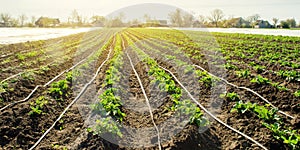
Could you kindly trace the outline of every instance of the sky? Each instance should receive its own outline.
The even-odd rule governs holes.
[[[261,18],[270,21],[275,17],[284,20],[290,18],[295,18],[298,24],[300,20],[300,15],[299,11],[300,7],[300,0],[163,0],[165,1],[157,0],[0,0],[0,13],[8,13],[15,17],[24,14],[28,16],[34,16],[38,17],[43,16],[58,18],[65,22],[71,14],[72,10],[76,9],[79,13],[81,15],[88,17],[95,15],[101,15],[105,16],[121,8],[133,5],[147,3],[159,3],[174,6],[180,8],[189,12],[193,12],[196,16],[200,15],[209,16],[211,11],[215,9],[221,9],[227,17],[231,16],[236,17],[247,17],[254,14],[259,14]],[[136,14],[141,14],[141,10],[136,10]],[[150,13],[157,13],[157,11],[150,11]]]

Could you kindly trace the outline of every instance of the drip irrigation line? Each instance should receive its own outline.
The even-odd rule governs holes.
[[[246,87],[240,87],[227,81],[227,80],[221,77],[219,77],[209,72],[203,68],[201,66],[197,65],[194,64],[194,66],[202,70],[203,71],[207,72],[208,74],[216,78],[218,78],[227,84],[234,87],[239,89],[243,89],[248,91],[256,95],[264,101],[274,108],[279,109],[275,106],[269,101],[258,93],[251,89]],[[278,112],[292,119],[294,119],[294,117],[280,110]]]
[[[149,110],[151,119],[153,124],[155,128],[157,133],[158,141],[159,150],[163,149],[161,148],[160,137],[160,133],[158,128],[154,120],[153,114],[150,103],[145,91],[141,80],[137,72],[134,67],[131,59],[128,53],[126,52],[128,58],[130,62],[132,68],[137,78],[140,85],[142,91],[147,103]]]
[[[108,60],[110,56],[112,49],[111,47],[110,50],[107,56],[107,57],[102,63],[97,70],[93,78],[85,85],[81,91],[76,97],[64,110],[52,125],[51,127],[47,129],[48,130],[44,132],[44,133],[39,139],[29,150],[33,150],[44,138],[55,126],[56,124],[71,107],[84,93],[88,87],[89,87],[91,83],[92,84],[98,75],[100,71],[103,66]]]
[[[265,150],[269,150],[257,141],[245,134],[236,129],[225,123],[218,118],[210,112],[195,99],[191,94],[185,87],[177,78],[172,72],[165,68],[159,65],[159,67],[168,72],[176,81],[187,93],[190,98],[205,112],[214,119],[221,124],[237,133],[243,136],[249,140],[253,142],[263,149]]]

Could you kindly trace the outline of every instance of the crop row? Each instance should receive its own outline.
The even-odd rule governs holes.
[[[298,141],[297,141],[299,137],[298,136],[296,132],[295,134],[295,130],[287,130],[275,131],[275,129],[271,129],[274,133],[276,138],[278,137],[278,139],[282,139],[284,142],[285,143],[289,144],[291,147],[295,149],[297,146],[298,148]],[[196,74],[204,76],[202,75],[208,76],[201,79],[200,80],[200,81],[208,77],[208,78],[212,78],[204,72],[198,72],[198,70]],[[228,93],[226,96],[230,98],[230,99],[234,99],[238,97],[239,96],[233,95],[235,94]],[[259,82],[260,80],[259,76],[258,78],[256,78],[255,82]],[[284,132],[282,131],[287,131],[283,133],[279,135],[279,132]],[[160,48],[155,48],[157,49],[152,50],[152,52]],[[155,42],[151,43],[154,45],[155,45]],[[268,128],[272,128],[270,126],[269,124]],[[276,111],[272,113],[275,114],[276,114]],[[259,107],[264,107],[262,106],[256,106]],[[271,125],[271,126],[275,126],[273,125],[275,124]],[[145,43],[145,41],[142,42]],[[160,53],[162,53],[161,51]],[[247,109],[246,107],[245,109]],[[254,80],[253,81],[254,83]]]

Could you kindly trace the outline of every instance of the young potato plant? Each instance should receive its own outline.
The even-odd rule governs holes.
[[[47,66],[41,66],[37,72],[39,74],[44,74],[51,69]]]
[[[116,41],[116,45],[114,49],[115,53],[114,57],[109,61],[111,65],[105,73],[106,73],[106,75],[104,81],[105,81],[102,86],[106,89],[105,90],[99,97],[99,102],[91,106],[94,111],[103,112],[105,111],[107,116],[110,115],[116,117],[121,123],[126,115],[125,113],[121,111],[122,104],[121,103],[120,97],[116,96],[115,93],[119,90],[115,88],[113,88],[113,86],[116,82],[120,80],[120,74],[118,70],[123,63],[122,58],[122,51],[121,53],[122,48],[121,46],[122,42],[120,36],[117,36]],[[102,107],[103,108],[105,109],[103,111]]]
[[[250,76],[250,72],[247,68],[246,70],[235,71],[235,74],[240,78],[248,78]]]
[[[96,125],[87,129],[88,132],[92,132],[95,135],[99,135],[107,133],[112,133],[113,135],[117,135],[118,137],[122,137],[122,134],[119,128],[112,118],[113,117],[117,119],[117,121],[122,122],[124,118],[126,115],[125,113],[121,111],[122,104],[121,103],[120,97],[116,96],[115,93],[119,89],[113,88],[113,86],[116,81],[120,79],[120,74],[118,70],[123,63],[121,53],[122,48],[120,45],[122,44],[120,36],[117,36],[116,41],[116,45],[114,49],[115,53],[114,57],[110,60],[111,67],[110,65],[109,69],[106,71],[105,81],[102,86],[106,89],[104,91],[99,97],[99,101],[91,106],[92,110],[98,113],[103,114],[107,117],[106,118],[99,120],[96,121]]]
[[[224,67],[229,70],[234,70],[238,69],[238,67],[234,65],[227,62],[228,63],[225,63]]]
[[[224,98],[231,101],[239,101],[240,99],[239,95],[237,93],[233,92],[227,92],[225,93],[220,95],[221,98]]]
[[[300,90],[299,90],[295,92],[294,95],[296,97],[300,97]]]
[[[26,59],[26,56],[20,53],[18,53],[15,55],[18,60],[22,61]]]
[[[257,76],[250,81],[251,83],[255,83],[261,85],[266,84],[270,84],[271,81],[267,78],[265,78],[260,75]]]
[[[288,91],[289,89],[283,86],[281,86],[279,82],[274,82],[276,83],[271,83],[271,85],[281,91]]]
[[[299,150],[300,148],[300,134],[297,133],[297,130],[287,129],[284,128],[282,124],[277,122],[270,124],[263,122],[263,125],[273,132],[275,138],[282,141],[290,146],[292,150]]]
[[[8,87],[8,83],[6,82],[0,82],[0,93],[5,93],[7,91]]]
[[[199,82],[202,83],[207,87],[215,86],[216,85],[216,81],[217,83],[220,79],[214,77],[210,75],[206,72],[204,71],[196,70],[195,72],[198,77],[200,77]]]
[[[94,127],[87,128],[87,131],[93,133],[95,135],[101,135],[106,133],[110,133],[121,138],[123,137],[123,136],[118,126],[113,120],[111,117],[108,117],[100,120],[96,120],[96,125],[92,126]]]
[[[293,130],[290,128],[285,127],[283,122],[281,118],[277,115],[278,109],[273,108],[269,109],[269,105],[264,106],[260,106],[254,103],[254,104],[249,102],[245,103],[241,101],[240,101],[236,103],[231,111],[231,112],[235,112],[244,113],[248,111],[253,112],[261,119],[263,120],[262,124],[266,127],[272,131],[273,135],[276,139],[281,140],[285,143],[289,145],[293,150],[298,150],[300,147],[300,136],[298,132],[297,134],[297,130]]]
[[[29,72],[25,72],[21,74],[21,77],[26,80],[34,81],[35,80],[34,75],[34,71],[27,71]]]
[[[154,77],[154,80],[151,81],[151,83],[157,83],[159,87],[160,90],[163,91],[167,92],[172,95],[171,96],[173,104],[173,106],[169,109],[172,111],[177,111],[177,110],[182,114],[189,115],[190,117],[189,119],[191,124],[194,124],[198,126],[203,126],[207,125],[208,121],[203,116],[203,114],[200,109],[196,104],[191,103],[191,100],[187,100],[179,101],[182,96],[182,89],[176,86],[175,82],[172,78],[171,76],[158,66],[157,62],[151,58],[137,47],[133,46],[135,51],[144,59],[142,61],[149,65],[148,75]],[[184,65],[181,60],[176,60],[178,61],[175,61],[177,65]],[[167,56],[165,56],[170,58],[168,59],[175,59],[176,57]]]
[[[184,101],[180,101],[177,105],[172,107],[172,108],[174,111],[176,110],[180,112],[182,114],[190,116],[189,121],[192,124],[194,124],[198,126],[198,127],[202,127],[208,125],[209,122],[208,121],[206,118],[204,118],[203,114],[198,106],[190,101],[192,100],[182,100]]]
[[[277,73],[277,75],[287,80],[288,81],[300,81],[300,72],[298,71],[293,70],[291,71],[279,70]]]
[[[120,97],[116,96],[115,95],[114,93],[118,90],[114,88],[109,88],[103,92],[99,97],[100,98],[100,102],[94,105],[92,105],[92,109],[95,111],[99,111],[102,112],[102,107],[104,108],[107,116],[110,115],[114,115],[112,116],[116,117],[121,123],[126,115],[125,113],[121,111],[121,106],[122,106],[121,102]]]
[[[52,83],[50,88],[49,91],[50,95],[54,97],[57,100],[63,101],[64,98],[68,97],[70,93],[69,92],[68,90],[70,89],[69,85],[69,81],[65,79],[64,79],[62,80],[61,80],[57,82]]]
[[[255,113],[259,118],[263,119],[263,120],[268,122],[279,121],[281,120],[279,116],[276,114],[278,111],[278,109],[273,109],[275,108],[270,109],[270,110],[265,107],[266,106],[261,106],[255,103],[253,104],[249,102],[245,103],[241,102],[243,101],[238,101],[234,106],[231,112],[235,112],[244,113],[247,111],[251,111]],[[268,107],[269,107],[269,105],[265,105]]]
[[[34,115],[39,115],[43,113],[43,110],[42,110],[45,104],[46,105],[48,103],[47,99],[43,96],[38,97],[35,101],[36,102],[31,102],[30,105],[31,111],[27,114],[31,116]]]
[[[255,69],[257,73],[262,73],[265,69],[267,67],[259,65],[256,65],[252,68],[254,68],[254,71]]]

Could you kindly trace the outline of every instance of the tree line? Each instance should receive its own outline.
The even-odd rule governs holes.
[[[125,21],[125,17],[124,13],[111,17],[107,17],[96,15],[90,17],[84,16],[79,14],[75,8],[70,14],[66,22],[62,22],[57,18],[40,17],[38,18],[34,16],[29,17],[24,14],[14,17],[7,13],[0,13],[0,27],[37,27],[35,26],[44,27],[76,27],[74,26],[81,27],[95,26],[108,27],[123,27],[139,25],[148,26],[155,26],[163,23],[161,21],[151,17],[149,14],[144,14],[143,19],[133,19],[129,21]],[[277,18],[273,18],[271,23],[260,19],[261,18],[259,14],[254,14],[245,18],[240,17],[236,18],[232,16],[226,17],[222,10],[218,9],[211,11],[209,16],[202,16],[204,15],[195,16],[194,13],[189,13],[178,9],[174,11],[169,13],[168,18],[168,26],[179,27],[219,27],[228,28],[232,27],[245,28],[253,28],[260,25],[263,27],[274,28],[291,28],[300,27],[300,23],[298,27],[294,18],[290,18],[285,20],[280,20]]]
[[[298,26],[297,27],[296,21],[294,18],[290,18],[285,20],[280,20],[277,18],[272,18],[272,22],[268,22],[263,20],[260,20],[261,18],[259,14],[254,14],[245,18],[239,17],[235,18],[232,16],[230,16],[226,18],[224,13],[222,10],[218,9],[211,11],[209,16],[200,15],[196,17],[192,14],[194,13],[187,13],[178,9],[168,15],[172,24],[172,26],[179,27],[191,27],[191,25],[195,25],[193,27],[197,26],[214,27],[224,27],[222,28],[238,27],[242,28],[243,27],[248,28],[252,27],[253,28],[257,26],[258,24],[263,23],[269,23],[270,25],[265,27],[274,28],[293,28],[300,27],[300,22]]]

